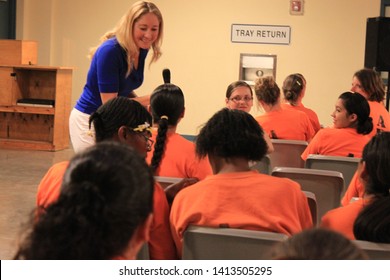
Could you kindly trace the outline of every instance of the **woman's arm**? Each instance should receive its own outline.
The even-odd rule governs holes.
[[[147,96],[136,96],[131,98],[137,101],[142,105],[145,107],[148,107],[150,104],[150,95],[145,95]]]
[[[114,98],[118,96],[118,93],[100,93],[101,99],[102,100],[102,104],[104,104],[109,100]]]

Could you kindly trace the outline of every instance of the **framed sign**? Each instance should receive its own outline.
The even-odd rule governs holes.
[[[270,25],[262,25],[240,24],[232,24],[231,29],[231,41],[234,43],[247,43],[270,44],[274,44],[289,45],[290,43],[291,30],[290,26]]]
[[[240,60],[239,79],[246,82],[250,85],[254,85],[254,82],[257,78],[265,76],[273,76],[276,80],[276,62],[277,58],[276,55],[251,54],[250,54],[240,54]]]

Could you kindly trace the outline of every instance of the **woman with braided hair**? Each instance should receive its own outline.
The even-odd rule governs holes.
[[[117,97],[108,101],[100,107],[92,114],[89,121],[91,128],[92,122],[95,128],[95,138],[97,143],[104,141],[111,140],[125,144],[134,148],[145,159],[147,152],[151,150],[152,142],[150,138],[151,134],[151,116],[145,108],[138,102],[125,97]],[[171,236],[169,224],[169,207],[166,194],[160,185],[156,183],[154,187],[153,212],[153,222],[150,229],[149,250],[150,259],[176,259],[175,247]],[[60,192],[60,187],[62,179],[67,162],[61,162],[53,166],[43,178],[38,188],[37,201],[37,206],[44,209],[57,200]],[[188,182],[177,183],[179,189]]]
[[[168,177],[189,178],[194,178],[193,183],[204,178],[213,173],[207,159],[200,160],[196,157],[195,150],[195,144],[181,136],[176,131],[178,123],[184,117],[185,107],[184,95],[181,89],[177,86],[171,83],[167,83],[159,86],[155,89],[151,96],[150,103],[150,109],[153,120],[153,124],[152,139],[155,143],[151,153],[148,154],[147,159],[151,166],[155,175]]]

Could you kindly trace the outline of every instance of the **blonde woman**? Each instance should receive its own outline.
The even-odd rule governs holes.
[[[151,63],[157,61],[161,54],[160,47],[162,42],[163,32],[163,19],[160,11],[152,2],[139,1],[134,3],[127,13],[121,18],[116,27],[102,36],[100,45],[91,50],[90,56],[92,60],[83,91],[80,97],[71,113],[69,123],[71,141],[75,152],[79,151],[94,144],[94,137],[89,131],[88,123],[89,117],[100,105],[117,96],[123,96],[138,99],[136,100],[145,105],[149,104],[149,96],[138,97],[133,91],[143,84],[145,60],[148,53],[151,48],[152,56]]]

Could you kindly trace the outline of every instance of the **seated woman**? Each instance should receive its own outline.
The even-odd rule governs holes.
[[[316,134],[320,130],[321,126],[317,115],[314,111],[308,108],[303,105],[302,100],[304,98],[306,91],[306,80],[302,74],[296,73],[297,74],[292,74],[286,77],[286,79],[284,80],[282,89],[286,103],[282,103],[282,108],[287,109],[293,109],[301,111],[307,114],[309,118],[313,128]]]
[[[104,142],[95,145],[76,155],[70,162],[66,170],[58,199],[46,209],[46,213],[41,213],[37,221],[32,217],[31,230],[16,253],[15,259],[61,260],[135,259],[137,253],[144,242],[148,240],[149,232],[152,221],[153,199],[153,177],[143,158],[137,152],[123,144],[111,142]]]
[[[145,108],[138,102],[125,97],[116,97],[103,104],[98,110],[91,115],[89,122],[94,125],[96,143],[108,140],[112,140],[126,144],[136,149],[139,154],[145,158],[148,151],[151,151],[150,130],[151,116]],[[149,253],[151,259],[175,259],[176,255],[174,246],[169,227],[169,207],[166,195],[160,185],[155,184],[154,194],[153,219],[153,223],[150,230]],[[67,162],[62,162],[54,165],[43,178],[38,188],[37,199],[37,206],[41,208],[45,208],[55,201],[58,197],[60,190],[60,186],[64,172],[67,166]],[[178,183],[180,189],[181,185],[186,184],[186,181]]]
[[[365,212],[366,206],[371,205],[369,209],[377,211],[381,210],[386,211],[387,208],[381,208],[382,202],[389,203],[390,179],[390,149],[390,132],[383,132],[373,137],[363,150],[362,160],[359,164],[358,171],[359,177],[364,186],[365,192],[364,197],[343,207],[334,209],[325,214],[322,219],[321,226],[327,228],[340,232],[350,239],[355,239],[354,230],[354,222],[360,214],[362,218],[369,212]],[[380,212],[381,216],[388,221],[390,216],[389,212],[384,212]],[[381,237],[377,236],[376,240],[388,238],[388,231]],[[369,221],[364,217],[365,222],[373,222],[380,224],[381,221],[376,218],[375,221]],[[378,204],[378,208],[374,207]]]
[[[344,92],[339,97],[335,105],[335,109],[331,116],[333,119],[333,127],[322,129],[318,132],[302,154],[302,159],[306,160],[309,154],[315,154],[336,156],[355,157],[361,158],[362,152],[364,147],[370,139],[368,135],[372,130],[373,126],[371,117],[369,117],[370,109],[368,104],[364,97],[359,94],[348,92]]]
[[[196,157],[195,150],[195,144],[180,135],[176,132],[177,126],[180,121],[184,116],[185,111],[184,96],[182,90],[177,86],[170,83],[166,83],[156,88],[152,94],[150,100],[150,109],[153,119],[152,139],[155,143],[146,159],[151,166],[155,175],[168,177],[189,178],[195,178],[200,181],[213,172],[207,159],[200,160]]]
[[[227,87],[226,94],[225,103],[226,101],[226,107],[230,109],[235,109],[244,111],[248,113],[249,113],[253,105],[253,94],[251,86],[249,85],[244,81],[239,80],[232,83]]]
[[[259,173],[249,168],[248,161],[258,161],[265,156],[267,148],[262,129],[251,115],[242,111],[224,108],[213,116],[201,130],[197,138],[196,147],[197,154],[203,158],[208,156],[214,174],[178,193],[173,202],[170,216],[171,228],[178,254],[181,256],[183,235],[189,224],[217,227],[225,227],[249,229],[283,233],[291,235],[312,226],[312,220],[306,197],[302,191],[299,184],[286,178],[279,178]]]
[[[231,83],[227,88],[226,93],[226,98],[225,100],[227,108],[232,109],[241,110],[249,113],[253,105],[253,92],[251,86],[244,81],[239,80]],[[263,135],[268,146],[267,154],[273,153],[274,149],[273,145],[267,133]],[[249,163],[252,164],[254,163]]]
[[[385,88],[382,79],[378,73],[371,69],[364,68],[354,73],[352,81],[352,85],[351,90],[360,94],[366,98],[370,107],[370,116],[373,121],[374,128],[369,135],[372,137],[377,133],[383,131],[390,131],[390,114],[386,109],[383,103],[385,96]]]
[[[255,82],[255,91],[257,99],[259,103],[266,113],[255,118],[257,121],[271,139],[282,139],[295,140],[310,141],[315,133],[308,117],[305,113],[297,110],[289,110],[283,109],[281,105],[280,90],[273,77],[271,76],[267,76],[262,78],[258,78]]]

